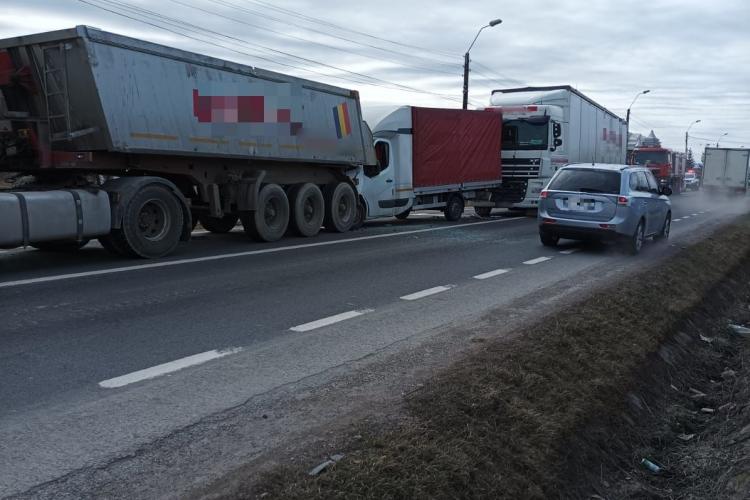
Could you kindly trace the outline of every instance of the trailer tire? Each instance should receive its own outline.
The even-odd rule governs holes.
[[[312,237],[318,234],[323,224],[325,213],[325,202],[322,191],[317,185],[310,183],[295,186],[290,192],[289,201],[291,212],[290,221],[294,231],[301,236],[308,237]]]
[[[350,230],[356,221],[358,201],[354,189],[347,183],[341,182],[337,184],[327,186],[324,192],[324,196],[326,201],[326,210],[324,222],[326,228],[330,231],[342,233]]]
[[[409,216],[411,213],[412,209],[410,208],[405,211],[402,212],[395,215],[396,218],[400,220],[406,220]]]
[[[240,217],[246,234],[250,235],[253,239],[263,242],[270,242],[277,241],[283,237],[289,225],[290,213],[289,200],[284,190],[278,184],[267,184],[261,188],[258,194],[256,211],[247,212]]]
[[[478,206],[474,206],[474,210],[477,216],[484,218],[489,218],[491,215],[492,211],[492,207]]]
[[[444,212],[445,218],[449,221],[456,221],[460,220],[464,210],[464,201],[462,196],[454,194],[449,197]]]
[[[221,217],[214,217],[206,215],[201,215],[199,218],[202,227],[212,233],[219,234],[224,234],[229,232],[236,226],[239,216],[232,214]]]
[[[113,240],[112,247],[118,251],[140,258],[159,258],[165,256],[174,251],[179,244],[185,222],[182,207],[180,201],[168,188],[159,184],[151,184],[143,187],[129,200],[123,212],[122,224],[120,229],[114,229],[110,235]]]
[[[365,203],[360,199],[357,206],[357,215],[354,223],[351,229],[359,229],[363,227],[365,222],[366,218],[367,211]]]
[[[89,243],[90,239],[85,239],[81,241],[70,240],[58,241],[40,242],[31,244],[32,247],[38,250],[46,252],[61,252],[59,253],[73,252],[77,251]]]

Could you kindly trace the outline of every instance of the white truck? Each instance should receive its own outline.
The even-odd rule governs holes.
[[[708,191],[718,191],[742,193],[747,193],[750,182],[750,150],[739,148],[706,148],[703,172],[703,187]]]
[[[442,210],[448,220],[454,221],[460,218],[467,202],[472,202],[478,215],[488,216],[495,205],[490,199],[501,186],[501,163],[500,159],[502,115],[483,111],[431,108],[404,106],[385,117],[373,130],[377,166],[362,165],[361,172],[354,181],[360,194],[360,213],[366,218],[395,216],[404,220],[412,210]]]
[[[503,190],[496,193],[498,206],[514,209],[537,209],[540,192],[558,168],[571,163],[607,163],[624,164],[626,160],[628,129],[625,121],[570,86],[552,86],[548,87],[531,87],[496,90],[492,92],[489,109],[501,111],[503,116],[502,164],[503,170]]]

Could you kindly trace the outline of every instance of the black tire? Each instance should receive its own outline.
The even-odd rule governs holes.
[[[663,226],[661,230],[658,234],[654,235],[654,241],[660,242],[664,242],[668,240],[671,230],[671,213],[668,213],[665,219]]]
[[[645,238],[645,227],[644,222],[642,219],[638,224],[638,225],[633,235],[627,240],[626,245],[626,249],[630,255],[635,255],[639,254],[642,248]]]
[[[362,228],[366,219],[367,215],[366,205],[360,200],[357,207],[357,214],[355,222],[351,229],[353,230]]]
[[[191,212],[191,232],[195,230],[197,226],[199,220],[199,216],[195,213]]]
[[[410,208],[405,211],[402,212],[395,215],[396,218],[400,220],[406,220],[409,216],[411,213],[412,209]]]
[[[484,218],[489,218],[491,215],[492,211],[492,207],[476,206],[475,205],[474,210],[477,216]]]
[[[103,236],[98,238],[98,241],[107,252],[113,255],[120,256],[133,256],[126,247],[120,245],[116,239],[110,234],[110,235]]]
[[[539,232],[540,238],[542,244],[547,247],[557,247],[559,240],[559,236],[543,232]]]
[[[353,189],[348,183],[342,182],[327,187],[324,193],[326,204],[326,211],[324,221],[324,225],[328,230],[341,233],[349,231],[355,223],[357,216],[357,206],[359,202]]]
[[[113,229],[108,238],[114,240],[102,245],[106,248],[110,247],[119,253],[142,258],[159,258],[167,255],[174,251],[179,244],[183,229],[184,219],[183,212],[180,200],[167,188],[157,184],[146,185],[130,199],[124,210],[122,225],[121,229]]]
[[[288,227],[290,211],[288,198],[283,189],[278,184],[268,184],[262,187],[258,195],[257,210],[243,214],[241,218],[245,232],[257,241],[268,242],[277,241],[283,237]]]
[[[290,220],[292,228],[297,234],[307,237],[311,237],[318,234],[323,224],[325,213],[325,201],[322,193],[316,184],[306,183],[294,187],[290,192],[289,200],[291,212]]]
[[[458,221],[463,214],[464,208],[464,201],[462,196],[455,194],[450,196],[445,207],[444,212],[445,218],[449,221]]]
[[[213,217],[204,214],[199,217],[199,220],[203,228],[212,233],[219,234],[225,234],[231,231],[237,224],[239,217],[233,214],[226,215],[222,217]]]
[[[42,242],[30,244],[32,247],[44,252],[61,252],[59,253],[73,252],[77,251],[89,243],[90,239],[85,239],[81,241],[70,240]]]

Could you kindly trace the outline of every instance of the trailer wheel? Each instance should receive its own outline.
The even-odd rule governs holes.
[[[199,218],[202,227],[212,233],[219,234],[224,234],[229,232],[236,226],[239,216],[230,214],[222,217],[213,217],[206,215],[201,215]]]
[[[348,183],[342,182],[327,187],[324,193],[326,201],[325,225],[328,230],[342,233],[350,230],[356,221],[357,215],[357,198],[353,189]]]
[[[325,201],[322,193],[320,189],[317,185],[310,183],[300,185],[296,186],[291,190],[289,204],[290,202],[291,214],[290,221],[295,232],[301,236],[310,237],[317,235],[322,227],[325,214]]]
[[[449,197],[444,212],[445,216],[448,221],[456,221],[460,220],[464,210],[464,201],[462,196],[454,194]]]
[[[396,218],[400,220],[406,220],[409,216],[412,210],[411,208],[407,209],[407,210],[395,215]]]
[[[484,218],[488,218],[491,216],[492,208],[492,207],[479,206],[475,206],[474,209],[477,216]]]
[[[110,236],[114,240],[111,246],[119,252],[142,258],[160,258],[174,251],[179,243],[183,228],[183,211],[179,200],[167,188],[160,185],[146,185],[130,199],[123,213],[122,228],[113,230]]]
[[[288,227],[290,210],[288,198],[283,189],[278,184],[267,184],[260,189],[257,201],[257,210],[243,214],[241,218],[245,232],[257,241],[268,242],[277,241],[283,237]]]
[[[59,252],[63,253],[68,252],[74,252],[82,248],[89,243],[90,239],[85,239],[81,241],[70,240],[33,243],[31,246],[41,251],[50,252]]]

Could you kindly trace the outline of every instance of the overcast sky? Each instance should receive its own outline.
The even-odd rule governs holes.
[[[502,25],[484,30],[472,51],[471,104],[477,107],[487,105],[491,89],[535,85],[572,85],[623,118],[632,99],[640,90],[651,89],[632,108],[631,131],[647,133],[652,128],[666,146],[683,149],[685,129],[695,120],[703,120],[692,128],[690,146],[698,151],[727,131],[721,145],[750,147],[750,2],[746,0],[657,0],[585,1],[581,0],[471,1],[380,0],[376,2],[329,0],[84,0],[0,0],[0,38],[87,24],[115,32],[349,88],[360,90],[366,119],[372,124],[395,106],[406,104],[460,107],[463,54],[479,28],[493,18],[502,18]],[[124,14],[132,19],[99,9],[95,5]]]

